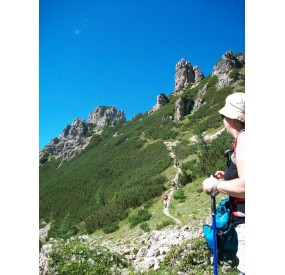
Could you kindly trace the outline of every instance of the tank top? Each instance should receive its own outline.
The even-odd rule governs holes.
[[[236,164],[236,158],[235,149],[237,141],[238,135],[235,140],[234,141],[233,146],[230,151],[229,149],[228,151],[226,168],[224,176],[224,180],[230,180],[238,178],[238,172]],[[240,221],[236,221],[240,223],[244,222],[245,214],[245,199],[243,198],[238,198],[230,196],[229,195],[229,199],[232,204],[232,212],[235,217]],[[239,136],[239,134],[244,131],[244,129],[238,133]],[[228,155],[231,154],[230,156]]]

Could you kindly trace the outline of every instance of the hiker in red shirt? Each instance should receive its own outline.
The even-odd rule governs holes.
[[[166,193],[163,199],[164,203],[164,207],[166,208],[167,206],[168,196]]]

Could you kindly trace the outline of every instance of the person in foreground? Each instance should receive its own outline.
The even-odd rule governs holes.
[[[238,235],[238,249],[237,256],[239,260],[238,269],[242,274],[245,274],[245,93],[233,93],[226,98],[226,104],[219,112],[222,116],[224,125],[227,132],[234,137],[233,151],[231,156],[228,161],[225,171],[216,171],[215,173],[216,179],[213,175],[203,181],[203,189],[206,194],[210,195],[211,190],[214,185],[216,186],[216,191],[225,194],[229,196],[230,200],[233,204],[232,214],[237,221],[238,226],[235,228]]]

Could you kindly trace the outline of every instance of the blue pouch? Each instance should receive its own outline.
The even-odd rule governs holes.
[[[235,260],[238,247],[238,240],[236,231],[234,226],[231,225],[231,213],[229,207],[230,204],[228,199],[223,199],[219,204],[216,210],[216,225],[217,245],[217,249],[218,261]],[[214,244],[213,239],[213,233],[212,226],[208,225],[203,225],[203,230],[205,239],[207,243],[209,249],[213,254],[213,248]]]

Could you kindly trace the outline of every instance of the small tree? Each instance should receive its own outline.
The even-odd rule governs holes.
[[[181,204],[182,203],[186,201],[184,200],[188,197],[186,197],[183,189],[182,188],[178,190],[177,190],[175,194],[174,195],[174,199],[178,200]]]
[[[183,186],[184,186],[188,183],[191,182],[191,177],[183,170],[181,170],[181,172],[178,177],[178,183],[182,185]]]
[[[62,220],[60,225],[59,228],[58,233],[60,238],[66,239],[74,235],[78,232],[78,229],[74,226],[72,224],[70,214],[68,213]]]
[[[107,234],[117,231],[119,228],[119,227],[118,223],[113,223],[109,225],[104,227],[103,230],[104,233]]]

